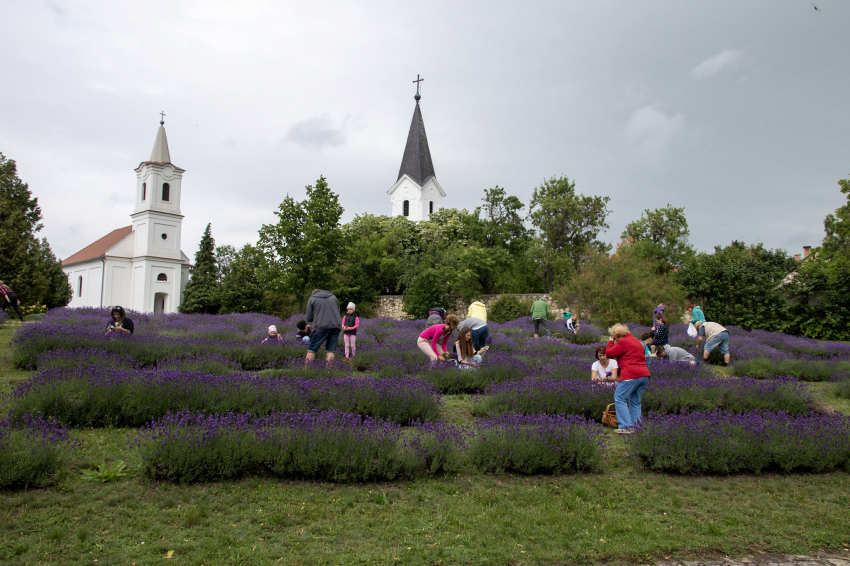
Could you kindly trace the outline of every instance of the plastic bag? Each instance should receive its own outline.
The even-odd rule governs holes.
[[[696,328],[694,324],[690,322],[687,330],[687,334],[691,337],[697,337],[698,333]]]

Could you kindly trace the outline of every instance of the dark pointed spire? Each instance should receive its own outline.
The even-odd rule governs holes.
[[[421,187],[431,178],[435,177],[435,173],[428,144],[423,120],[419,104],[419,93],[416,97],[416,104],[402,161],[398,177],[399,180],[405,173]]]

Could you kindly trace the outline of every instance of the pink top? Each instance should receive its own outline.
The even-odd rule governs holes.
[[[446,326],[445,324],[437,324],[428,328],[419,335],[419,337],[431,341],[431,346],[435,354],[439,356],[441,354],[437,349],[437,344]],[[446,351],[449,337],[452,333],[448,333],[443,339],[442,346],[443,351]]]

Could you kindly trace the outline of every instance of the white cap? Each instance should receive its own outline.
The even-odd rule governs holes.
[[[271,332],[277,332],[277,329],[275,325],[271,325],[268,327],[268,331]]]
[[[347,306],[347,309],[355,309],[355,304],[353,302],[349,302]]]

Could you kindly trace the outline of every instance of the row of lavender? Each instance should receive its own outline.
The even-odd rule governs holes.
[[[484,472],[571,473],[600,468],[607,442],[600,426],[579,417],[508,414],[488,419],[477,419],[472,426],[456,426],[443,423],[428,423],[405,429],[389,422],[333,411],[305,413],[276,413],[257,418],[247,414],[207,415],[187,411],[169,414],[145,427],[130,443],[141,453],[143,473],[153,479],[183,482],[231,479],[254,474],[348,482],[391,480],[473,468]],[[674,416],[659,415],[646,418],[626,443],[628,454],[639,466],[683,473],[758,473],[772,470],[806,472],[850,471],[850,423],[845,416],[761,412],[739,415],[716,411]],[[76,442],[69,439],[68,431],[46,421],[28,416],[23,422],[0,421],[0,488],[31,484],[40,486],[53,480]]]
[[[459,371],[452,366],[433,368],[414,377],[354,377],[346,364],[304,366],[300,361],[278,370],[266,372],[238,372],[227,359],[213,356],[199,360],[194,356],[166,360],[155,368],[138,367],[129,357],[90,350],[50,352],[39,357],[39,373],[16,387],[10,397],[10,410],[13,415],[41,413],[69,425],[103,427],[137,427],[172,412],[187,410],[211,414],[248,413],[257,418],[277,412],[343,411],[404,425],[412,421],[438,421],[443,398],[440,392],[459,385],[484,391],[474,397],[473,413],[482,417],[515,412],[529,414],[576,415],[599,421],[606,406],[613,401],[613,384],[592,384],[578,360],[560,358],[534,368],[505,360],[492,366],[494,371]],[[734,412],[768,410],[800,414],[808,411],[812,401],[806,387],[790,377],[770,380],[716,378],[695,365],[665,363],[654,366],[654,376],[642,402],[646,412],[679,413],[718,409]],[[564,378],[573,371],[582,373],[580,379]],[[520,370],[518,375],[509,374],[509,369]]]
[[[251,371],[285,366],[290,361],[303,358],[305,348],[294,337],[295,317],[285,321],[266,315],[229,315],[135,314],[137,333],[128,337],[105,337],[104,332],[109,315],[107,309],[54,309],[48,313],[40,324],[25,325],[13,338],[13,361],[20,367],[37,367],[39,355],[52,350],[94,349],[128,356],[142,366],[155,366],[177,356],[193,355],[201,359],[214,353],[225,358],[239,369]],[[850,344],[818,342],[810,339],[762,331],[747,331],[731,327],[730,348],[737,374],[752,377],[790,376],[811,381],[825,381],[834,373],[850,370]],[[544,365],[554,366],[558,358],[582,360],[584,376],[597,343],[582,343],[602,336],[602,331],[585,324],[580,332],[588,338],[576,342],[554,338],[533,340],[531,319],[526,318],[503,324],[489,323],[491,351],[501,353],[506,358],[489,360],[484,369],[499,367],[498,373],[510,373],[513,379],[529,376],[528,371],[545,371]],[[429,366],[415,344],[423,326],[421,321],[399,321],[387,319],[368,319],[362,321],[358,339],[358,352],[353,361],[354,369],[383,377],[418,374],[429,371]],[[687,336],[685,324],[671,326],[671,343],[695,352],[696,340]],[[270,324],[276,324],[285,337],[281,343],[261,344]],[[630,324],[633,333],[638,334],[648,328]]]

